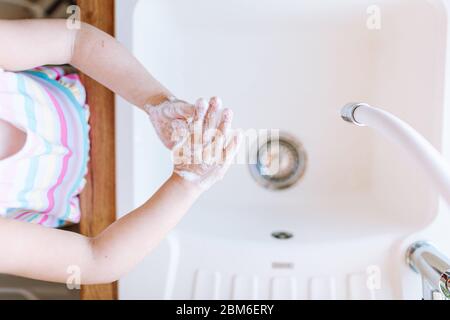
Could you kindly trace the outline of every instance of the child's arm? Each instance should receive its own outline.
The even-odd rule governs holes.
[[[75,233],[54,229],[50,229],[28,223],[0,218],[0,273],[11,274],[39,280],[65,283],[70,275],[68,271],[73,272],[78,270],[69,268],[76,267],[80,272],[81,284],[109,283],[117,280],[134,266],[160,242],[170,229],[174,227],[201,193],[199,189],[174,174],[150,200],[140,207],[113,224],[96,238],[88,238]]]
[[[166,100],[171,94],[168,89],[164,88],[139,62],[128,50],[113,38],[105,33],[87,24],[82,23],[79,30],[67,29],[66,20],[0,20],[0,67],[10,71],[20,71],[44,65],[52,65],[71,64],[83,72],[104,85],[133,104],[142,108],[147,102],[156,105]]]
[[[107,283],[117,280],[146,256],[179,221],[203,191],[223,177],[236,153],[241,138],[237,135],[230,139],[231,133],[227,134],[231,121],[230,111],[225,111],[217,126],[207,128],[220,130],[215,143],[222,143],[218,148],[215,144],[213,150],[223,150],[222,161],[211,161],[195,164],[191,161],[175,165],[175,172],[153,197],[142,206],[114,223],[96,238],[89,238],[73,233],[0,218],[0,272],[41,280],[65,283],[70,275],[67,271],[74,272],[78,267],[81,274],[81,284]],[[210,120],[216,115],[221,114],[213,100],[206,118]],[[191,139],[187,139],[185,145],[179,148],[183,150],[189,149]],[[210,150],[207,145],[201,145],[203,152]],[[204,114],[204,107],[199,106],[199,114]],[[203,115],[196,117],[197,123],[203,120]],[[205,131],[203,137],[207,136]]]
[[[104,85],[130,102],[148,112],[151,120],[161,140],[167,148],[172,149],[177,142],[172,140],[173,124],[175,120],[182,120],[187,124],[195,113],[195,107],[185,102],[174,102],[166,103],[157,108],[145,108],[146,104],[156,106],[169,100],[172,94],[158,82],[124,46],[107,34],[87,24],[82,23],[80,30],[72,30],[67,27],[65,20],[0,20],[0,68],[12,71],[25,70],[44,65],[71,64],[83,72]]]

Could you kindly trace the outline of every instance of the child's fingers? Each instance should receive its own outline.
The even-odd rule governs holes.
[[[193,126],[194,134],[197,139],[196,140],[201,139],[203,135],[203,126],[204,118],[209,106],[206,100],[202,98],[196,101],[196,109],[195,113]]]
[[[173,149],[177,148],[186,142],[186,141],[189,136],[189,131],[188,126],[186,122],[182,120],[173,120],[171,124],[172,128],[172,132],[171,141],[172,145],[173,145],[171,149]]]
[[[180,166],[187,165],[191,164],[192,160],[191,158],[192,156],[189,143],[179,143],[174,147],[172,152],[173,160],[175,166]]]
[[[165,118],[170,119],[181,119],[190,120],[195,116],[196,108],[194,105],[189,104],[185,102],[174,102],[161,108],[163,109],[153,107],[148,109],[147,111],[151,116],[157,115],[161,113]]]
[[[201,98],[197,100],[195,107],[195,113],[194,120],[195,122],[202,121],[204,121],[203,120],[208,109],[208,102],[203,98]]]
[[[225,136],[221,135],[215,137],[214,141],[210,143],[205,147],[206,159],[205,163],[208,165],[219,165],[219,166],[224,164],[225,159],[223,155],[223,149],[224,151],[226,141]]]
[[[221,110],[223,104],[221,99],[217,97],[213,97],[210,101],[208,110],[205,116],[205,118],[203,126],[203,132],[206,133],[216,128],[217,119],[219,110]]]
[[[208,102],[202,98],[197,100],[196,105],[196,110],[193,125],[191,129],[191,133],[192,137],[191,139],[194,158],[196,162],[201,161],[202,151],[202,147],[203,143],[202,140],[203,138],[202,129],[204,118],[208,108]]]
[[[222,144],[228,143],[228,133],[231,127],[233,117],[233,113],[231,109],[226,108],[221,114],[221,118],[217,125],[217,129],[216,127],[208,129],[204,136],[204,140],[207,143],[219,141],[221,139],[223,140]],[[225,147],[222,145],[221,150]],[[222,152],[219,154],[222,155]],[[220,113],[220,111],[217,112]]]
[[[224,160],[219,168],[218,175],[219,179],[222,179],[232,164],[233,160],[235,157],[239,149],[242,139],[242,135],[239,131],[231,137],[230,142],[227,146],[227,147],[223,149],[223,156],[222,156]]]
[[[212,159],[213,151],[212,152],[213,147],[212,144],[209,143],[203,147],[203,154],[202,156],[203,164],[207,165],[211,165],[212,163]]]
[[[224,151],[223,158],[225,159],[225,163],[231,163],[237,153],[238,150],[242,141],[243,136],[241,131],[235,131],[231,138],[229,143],[225,147],[223,153]]]
[[[182,145],[179,147],[174,149],[172,154],[174,166],[180,166],[185,164],[185,151]]]
[[[231,109],[227,108],[222,112],[221,120],[218,126],[218,130],[225,136],[228,136],[228,132],[231,127],[231,125],[233,118],[233,112]]]
[[[179,119],[181,118],[187,120],[193,119],[196,113],[196,108],[194,105],[188,104],[181,104],[183,105],[179,105],[176,111],[176,118]]]

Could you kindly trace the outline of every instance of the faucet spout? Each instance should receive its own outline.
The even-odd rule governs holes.
[[[420,241],[415,243],[408,248],[406,257],[408,265],[416,272],[420,274],[422,278],[423,290],[423,298],[426,300],[437,300],[450,299],[450,259],[441,254],[437,249],[427,242]]]
[[[344,120],[359,126],[367,126],[372,128],[404,148],[409,155],[421,166],[434,185],[441,194],[450,207],[450,166],[444,157],[420,134],[408,124],[391,114],[381,109],[373,107],[364,103],[349,103],[342,108],[341,115]]]
[[[367,107],[371,107],[367,104],[363,103],[348,103],[342,108],[341,112],[341,116],[343,120],[356,125],[359,126],[367,126],[364,124],[360,123],[356,121],[355,116],[355,112],[358,107],[363,107],[361,106]]]

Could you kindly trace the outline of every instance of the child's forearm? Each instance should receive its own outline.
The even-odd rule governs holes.
[[[65,283],[69,277],[71,272],[79,272],[81,284],[107,283],[117,280],[146,256],[179,221],[202,192],[174,174],[149,201],[139,208],[116,222],[95,238],[87,238],[77,234],[4,219],[0,220],[0,273],[6,273],[41,280]]]
[[[0,68],[12,71],[19,71],[50,64],[72,64],[84,73],[101,83],[133,104],[142,107],[148,102],[155,104],[163,102],[171,93],[155,79],[150,74],[128,50],[113,38],[100,30],[87,24],[81,24],[81,29],[68,29],[65,20],[44,20],[0,20]]]
[[[92,240],[93,246],[93,252],[96,259],[96,265],[102,269],[105,277],[101,282],[108,282],[120,278],[121,275],[129,270],[146,256],[167,234],[170,230],[174,228],[200,195],[201,191],[174,173],[171,178],[165,183],[153,197],[142,206],[113,224],[108,228],[98,237]],[[109,269],[111,265],[116,266],[114,270]]]
[[[162,86],[124,46],[107,34],[87,24],[82,24],[81,29],[76,32],[74,47],[70,63],[83,72],[104,85],[138,107],[142,107],[149,102],[155,105],[165,101],[171,94],[166,88]]]

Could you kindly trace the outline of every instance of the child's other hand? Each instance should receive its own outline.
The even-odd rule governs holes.
[[[169,100],[157,106],[153,106],[147,105],[145,108],[154,127],[158,135],[162,142],[169,150],[173,150],[176,146],[182,142],[176,139],[175,131],[187,130],[189,125],[192,121],[196,113],[195,106],[180,100]]]
[[[230,131],[233,114],[231,110],[227,108],[223,109],[221,100],[217,98],[212,98],[208,104],[203,98],[196,102],[196,111],[194,121],[189,127],[189,131],[178,132],[179,136],[184,136],[184,143],[175,148],[174,153],[174,161],[175,163],[174,172],[184,179],[194,184],[203,190],[207,190],[214,184],[222,179],[230,166],[237,152],[242,138],[240,132],[234,132]]]

